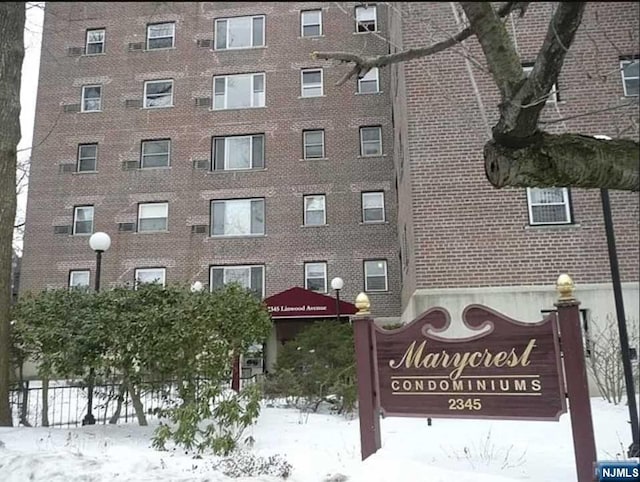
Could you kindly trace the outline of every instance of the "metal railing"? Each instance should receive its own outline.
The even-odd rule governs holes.
[[[69,427],[80,426],[87,410],[87,386],[82,382],[67,380],[50,380],[45,388],[41,380],[31,380],[15,385],[10,391],[10,402],[12,410],[14,426],[43,427]],[[93,392],[93,414],[97,424],[137,422],[137,419],[130,394],[120,380],[95,384]],[[136,384],[147,421],[158,417],[158,410],[171,407],[172,401],[179,399],[177,381],[159,381]],[[259,379],[255,376],[240,379],[242,387],[254,383]],[[230,382],[224,385],[230,389]]]

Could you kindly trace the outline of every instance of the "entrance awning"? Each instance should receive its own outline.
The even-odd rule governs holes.
[[[265,299],[269,311],[273,319],[284,318],[319,318],[336,317],[336,299],[332,297],[298,287],[294,287]],[[353,315],[359,310],[351,303],[340,301],[339,316]]]

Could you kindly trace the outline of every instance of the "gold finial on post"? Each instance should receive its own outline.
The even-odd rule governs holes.
[[[370,314],[370,301],[367,295],[363,291],[356,296],[355,305],[358,309],[357,315],[363,315]]]
[[[575,299],[573,293],[575,288],[575,284],[571,278],[568,274],[561,274],[558,278],[556,284],[556,288],[559,294],[558,301],[569,301]]]

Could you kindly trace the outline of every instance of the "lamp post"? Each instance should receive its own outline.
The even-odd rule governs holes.
[[[608,188],[600,190],[604,220],[614,297],[620,342],[623,367],[632,435],[632,443],[628,449],[628,457],[638,457],[640,453],[640,432],[631,359],[631,352],[629,344],[619,268]],[[603,140],[612,140],[607,135],[596,135],[593,137]]]
[[[100,288],[102,253],[108,250],[111,244],[111,240],[108,234],[101,232],[96,232],[90,237],[89,242],[90,247],[96,254],[95,288],[95,292],[99,292]],[[82,425],[95,425],[95,419],[92,412],[94,381],[94,369],[92,366],[90,369],[88,384],[88,392],[87,413],[82,421]]]
[[[191,288],[190,288],[192,292],[201,292],[204,288],[204,287],[203,283],[199,281],[195,281],[191,286]]]
[[[331,280],[331,288],[336,291],[336,319],[339,323],[340,319],[340,291],[343,287],[344,283],[341,277],[336,277]]]

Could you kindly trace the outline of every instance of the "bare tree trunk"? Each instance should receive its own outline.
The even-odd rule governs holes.
[[[0,426],[12,426],[12,418],[9,400],[10,376],[10,322],[12,245],[16,208],[16,166],[17,162],[16,147],[20,139],[20,96],[21,68],[24,55],[25,2],[6,2],[0,4],[0,188]]]
[[[23,363],[22,359],[19,363],[19,385],[21,389],[22,393],[22,402],[20,414],[20,422],[23,426],[32,427],[27,418],[28,414],[29,386],[29,381],[24,381],[23,370]]]
[[[109,421],[109,424],[117,424],[120,417],[124,398],[125,392],[126,391],[124,382],[119,387],[119,393],[117,397],[117,404],[116,409]]]
[[[136,389],[133,383],[132,384],[128,377],[125,377],[124,382],[126,386],[131,397],[132,403],[140,426],[144,426],[148,425],[144,411],[143,405],[141,401],[140,394]]]

